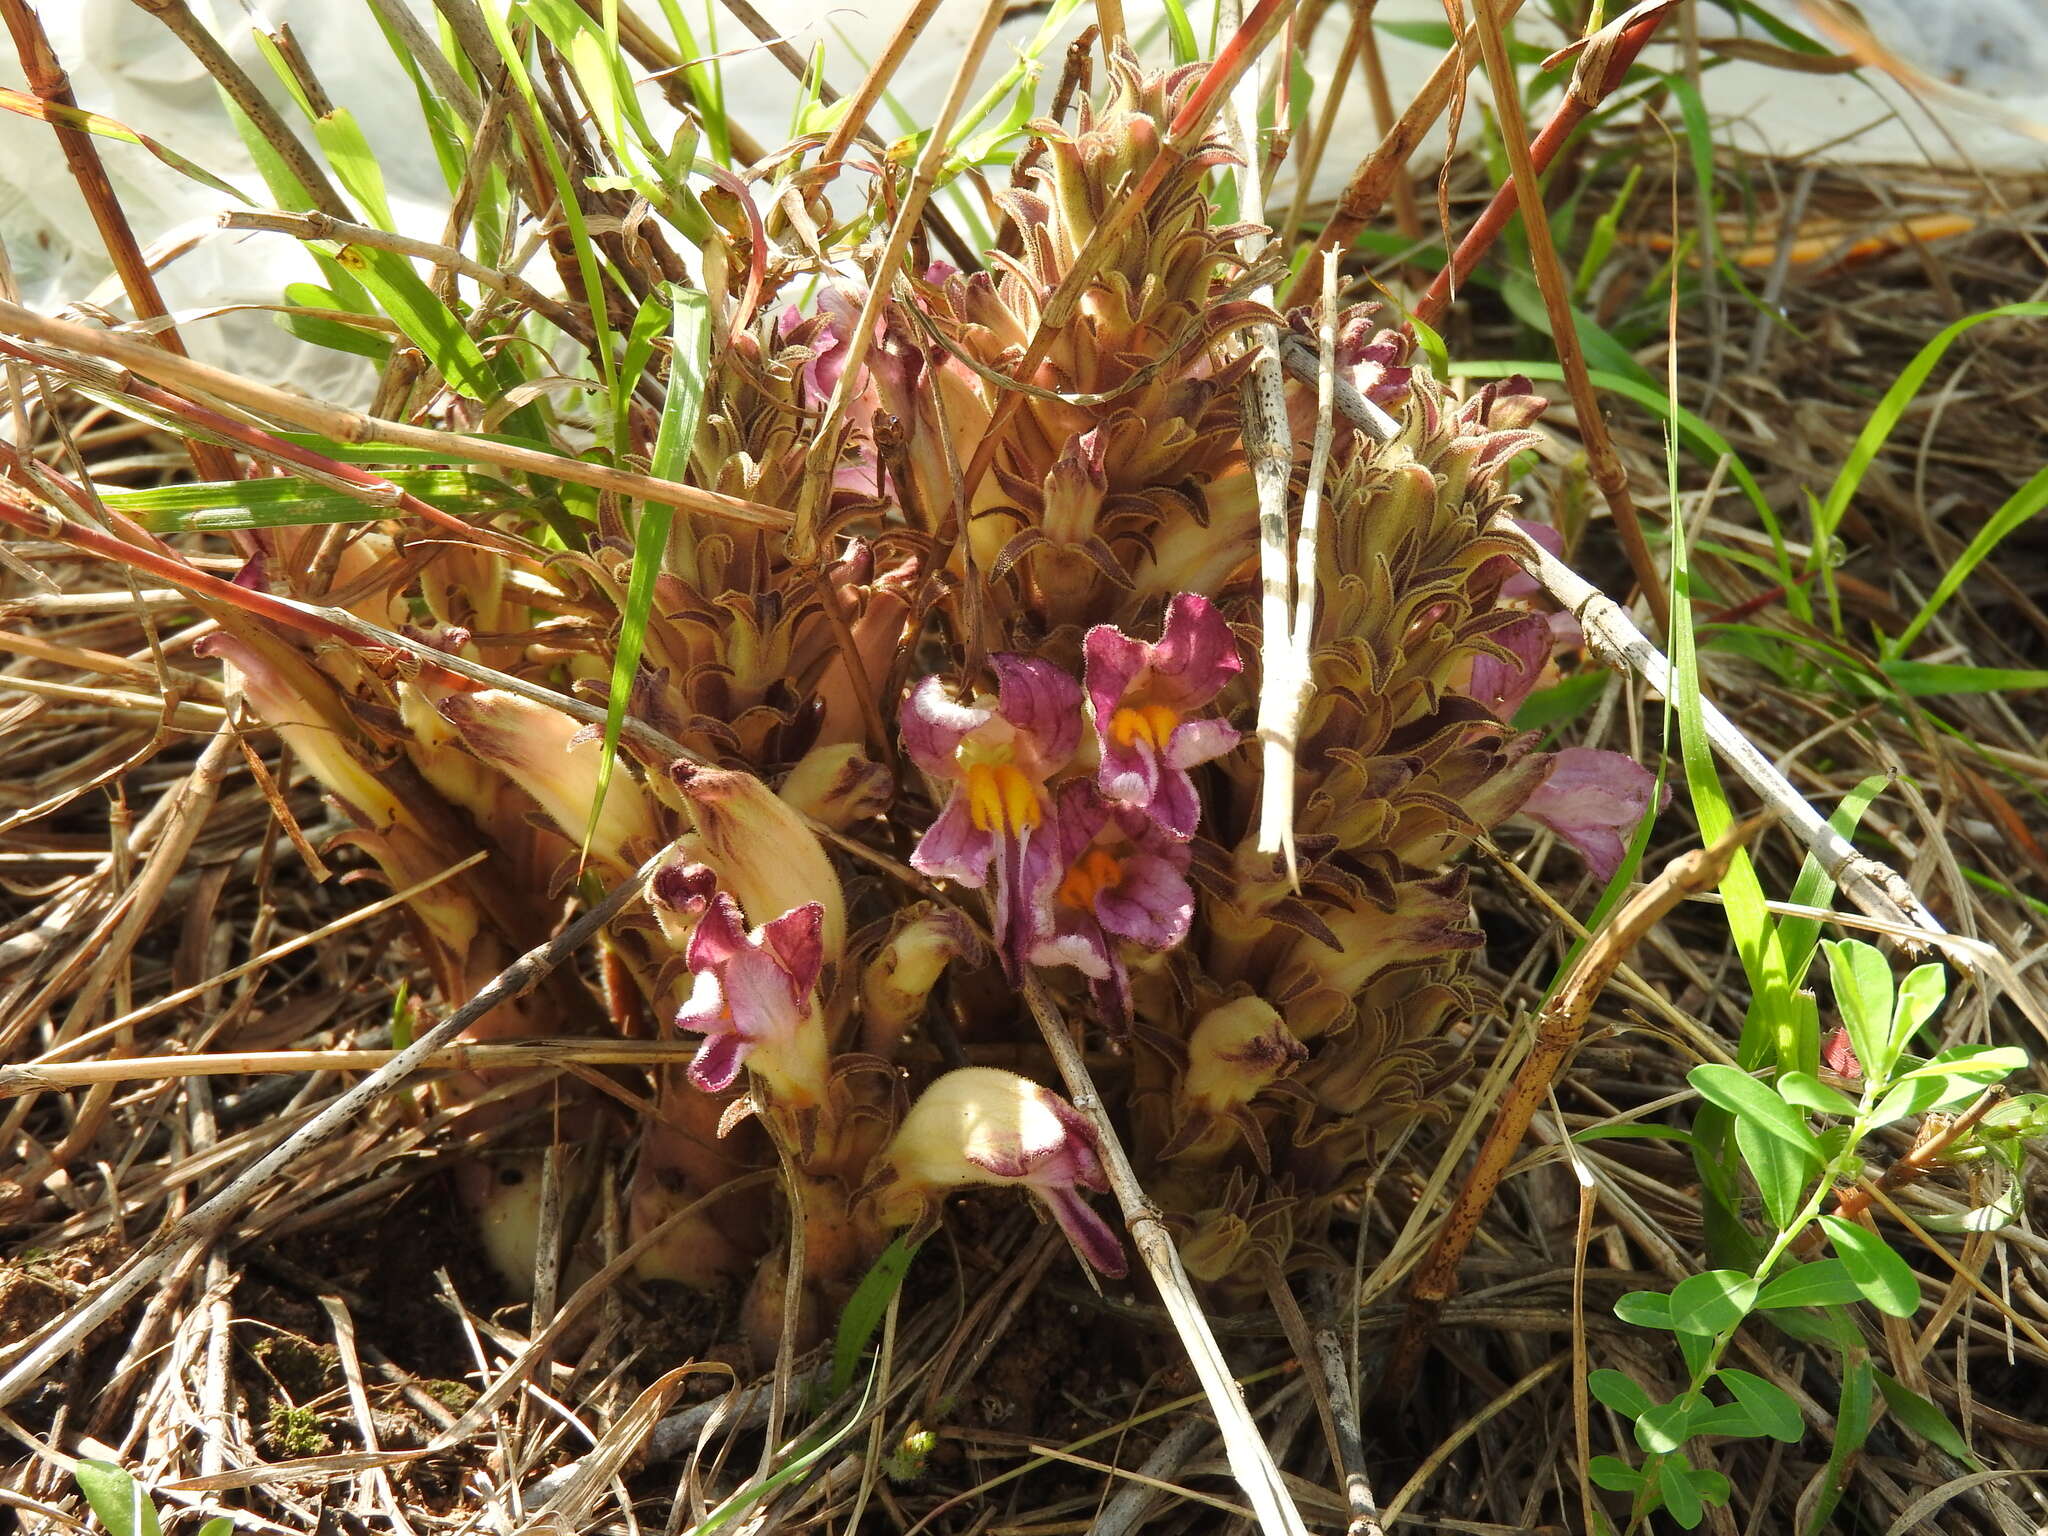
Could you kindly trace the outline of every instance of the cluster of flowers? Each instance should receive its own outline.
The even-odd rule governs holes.
[[[1140,642],[1112,625],[1097,625],[1087,633],[1082,681],[1043,658],[1004,653],[990,659],[999,684],[994,702],[957,700],[938,676],[925,677],[903,701],[900,717],[903,747],[922,770],[951,790],[912,856],[913,867],[975,889],[989,885],[999,952],[1013,977],[1026,964],[1074,967],[1089,979],[1100,1016],[1116,1031],[1130,1023],[1129,975],[1117,941],[1163,952],[1185,941],[1195,912],[1187,871],[1201,807],[1189,770],[1232,750],[1240,736],[1226,720],[1198,715],[1242,669],[1236,642],[1222,614],[1205,597],[1184,593],[1171,600],[1160,640]]]

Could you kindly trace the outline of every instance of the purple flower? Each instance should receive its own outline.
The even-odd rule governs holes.
[[[926,774],[953,785],[944,805],[910,857],[919,871],[978,889],[994,871],[994,927],[1006,964],[1014,973],[1034,935],[1036,908],[1052,872],[1052,859],[1033,843],[1051,808],[1047,781],[1070,761],[1079,742],[1081,688],[1069,674],[1041,659],[1003,653],[990,658],[999,683],[996,704],[967,704],[951,698],[938,676],[923,678],[906,699],[899,715],[903,747]]]
[[[1567,748],[1554,753],[1554,766],[1548,778],[1521,806],[1519,814],[1555,832],[1578,850],[1595,876],[1604,881],[1611,878],[1624,856],[1627,841],[1650,808],[1657,784],[1655,775],[1624,753],[1585,748]],[[1669,801],[1668,784],[1658,805]]]
[[[692,992],[675,1017],[676,1027],[706,1036],[687,1072],[694,1086],[712,1094],[730,1087],[744,1063],[765,1083],[778,1104],[797,1110],[820,1103],[826,1078],[826,1042],[812,994],[823,967],[823,906],[816,901],[797,907],[748,932],[738,906],[729,894],[718,890],[707,901],[688,945],[687,964],[694,977]]]
[[[1556,641],[1554,630],[1545,615],[1530,613],[1515,618],[1485,637],[1489,643],[1507,652],[1511,660],[1484,651],[1475,655],[1464,691],[1502,721],[1510,721],[1540,680],[1551,660]]]
[[[1062,785],[1048,844],[1056,853],[1052,890],[1040,913],[1040,926],[1027,957],[1036,965],[1075,967],[1090,979],[1099,1013],[1115,1029],[1127,1027],[1130,1017],[1129,976],[1115,942],[1121,938],[1158,952],[1183,943],[1191,926],[1195,900],[1186,876],[1191,850],[1142,813],[1105,803],[1092,782],[1077,778]]]
[[[878,1163],[878,1174],[866,1190],[883,1225],[925,1227],[936,1218],[940,1193],[966,1184],[1021,1185],[1048,1210],[1083,1259],[1101,1273],[1117,1278],[1128,1272],[1122,1246],[1112,1227],[1083,1199],[1082,1191],[1106,1192],[1109,1187],[1092,1129],[1080,1113],[1052,1092],[1021,1076],[995,1068],[962,1068],[936,1078],[915,1101]]]
[[[1235,639],[1220,612],[1205,597],[1183,592],[1171,601],[1159,642],[1136,641],[1111,625],[1096,625],[1085,638],[1086,683],[1102,751],[1098,785],[1107,800],[1143,812],[1176,839],[1191,839],[1199,819],[1200,804],[1187,770],[1233,749],[1240,734],[1222,718],[1188,719],[1192,712],[1210,703],[1243,668]]]

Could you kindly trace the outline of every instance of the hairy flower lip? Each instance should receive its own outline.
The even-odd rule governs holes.
[[[1083,1192],[1104,1193],[1109,1187],[1092,1127],[1069,1103],[1031,1080],[1000,1069],[969,1066],[936,1078],[909,1108],[866,1191],[886,1226],[922,1225],[934,1218],[936,1198],[946,1190],[970,1184],[1020,1185],[1046,1207],[1083,1260],[1108,1277],[1123,1277],[1128,1268],[1121,1242],[1106,1221],[1082,1198]]]
[[[1190,719],[1190,713],[1209,704],[1243,670],[1237,643],[1220,611],[1206,597],[1184,592],[1171,599],[1159,641],[1141,642],[1110,625],[1097,625],[1085,636],[1086,685],[1102,754],[1097,783],[1106,800],[1147,813],[1161,828],[1182,841],[1192,837],[1200,818],[1200,802],[1187,770],[1235,748],[1240,733],[1220,718]]]
[[[694,978],[690,996],[674,1016],[675,1027],[706,1037],[687,1071],[694,1087],[711,1094],[730,1088],[743,1065],[751,1065],[778,1103],[795,1110],[819,1103],[824,1094],[826,1050],[822,1026],[811,998],[824,962],[822,903],[808,902],[748,931],[737,903],[723,890],[714,890],[705,903],[688,946],[687,961]],[[702,879],[686,870],[675,882],[693,894],[702,887]]]
[[[1049,898],[1041,902],[1028,959],[1039,966],[1071,966],[1090,979],[1097,1008],[1112,1029],[1121,1032],[1130,1022],[1129,972],[1116,948],[1119,939],[1156,951],[1170,950],[1185,941],[1192,926],[1195,904],[1187,873],[1192,851],[1142,813],[1104,801],[1092,780],[1074,779],[1062,783],[1046,846],[1051,862]]]
[[[999,652],[989,660],[998,680],[997,702],[968,704],[953,698],[936,675],[920,680],[898,711],[904,750],[930,777],[951,787],[937,815],[911,855],[910,864],[924,874],[951,879],[970,888],[981,888],[993,874],[994,926],[1005,965],[1015,974],[1035,934],[1035,916],[1053,872],[1042,829],[1051,802],[1046,782],[1067,765],[1079,744],[1081,687],[1069,674],[1041,658]]]
[[[1657,783],[1656,775],[1625,753],[1573,746],[1553,753],[1551,773],[1522,804],[1518,814],[1553,831],[1581,854],[1595,878],[1610,880],[1625,856],[1627,839],[1650,809]],[[1671,788],[1665,784],[1657,808],[1669,802]]]

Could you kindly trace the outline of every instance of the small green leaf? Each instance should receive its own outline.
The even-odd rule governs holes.
[[[1673,1330],[1714,1337],[1737,1325],[1750,1310],[1759,1289],[1757,1281],[1748,1275],[1733,1269],[1718,1269],[1690,1276],[1674,1288],[1669,1297],[1669,1316]]]
[[[1788,1444],[1795,1444],[1804,1438],[1804,1421],[1796,1403],[1789,1394],[1767,1379],[1750,1372],[1733,1368],[1722,1368],[1717,1374],[1723,1385],[1747,1412],[1751,1420],[1762,1434]]]
[[[1873,1368],[1860,1347],[1846,1356],[1841,1376],[1841,1394],[1836,1414],[1835,1432],[1830,1444],[1826,1474],[1805,1526],[1805,1536],[1816,1536],[1828,1529],[1831,1517],[1841,1498],[1851,1461],[1864,1448],[1872,1422]]]
[[[1676,1450],[1691,1435],[1690,1420],[1704,1406],[1698,1397],[1688,1394],[1669,1402],[1652,1406],[1635,1420],[1635,1437],[1639,1446],[1645,1451],[1654,1454],[1667,1454]]]
[[[1635,1326],[1671,1332],[1670,1297],[1665,1292],[1637,1291],[1624,1294],[1613,1306],[1616,1317]]]
[[[1641,1470],[1610,1454],[1592,1457],[1588,1464],[1588,1475],[1596,1486],[1608,1491],[1632,1493],[1642,1487],[1644,1479]]]
[[[1731,1485],[1727,1477],[1714,1467],[1693,1468],[1688,1475],[1693,1488],[1704,1503],[1719,1506],[1727,1504],[1731,1491]]]
[[[1782,1231],[1797,1215],[1805,1197],[1808,1176],[1814,1164],[1789,1143],[1778,1138],[1754,1120],[1738,1119],[1735,1124],[1735,1139],[1742,1158],[1754,1178],[1774,1227]]]
[[[152,1503],[128,1473],[118,1465],[101,1460],[82,1459],[76,1465],[73,1475],[92,1509],[112,1536],[161,1536],[158,1518]]]
[[[1798,1071],[1782,1073],[1776,1084],[1780,1096],[1790,1105],[1817,1113],[1840,1117],[1854,1117],[1858,1106],[1840,1091],[1828,1085],[1812,1074]]]
[[[1889,961],[1880,950],[1859,940],[1822,941],[1828,955],[1836,1005],[1860,1064],[1867,1076],[1881,1080],[1888,1079],[1896,1057],[1889,1049],[1890,1028],[1894,1010],[1894,984]]]
[[[1915,1315],[1920,1299],[1918,1279],[1904,1259],[1877,1234],[1838,1216],[1824,1215],[1819,1218],[1864,1298],[1888,1315],[1906,1318]]]
[[[1916,1033],[1933,1019],[1947,995],[1947,979],[1945,969],[1937,962],[1916,966],[1900,983],[1891,1030],[1891,1048],[1896,1053],[1904,1051]]]
[[[1688,1427],[1693,1436],[1717,1436],[1731,1438],[1758,1438],[1762,1432],[1744,1406],[1739,1401],[1721,1405],[1713,1405],[1691,1416]]]
[[[1572,1139],[1575,1144],[1611,1139],[1651,1139],[1675,1141],[1689,1144],[1694,1140],[1693,1133],[1683,1128],[1645,1122],[1626,1122],[1618,1124],[1592,1126],[1574,1134]]]
[[[1963,1045],[1942,1052],[1921,1065],[1901,1075],[1900,1082],[1930,1077],[1966,1077],[1977,1085],[1989,1085],[2028,1065],[2028,1055],[2022,1048]]]
[[[1590,1394],[1603,1405],[1631,1420],[1637,1418],[1652,1406],[1651,1399],[1640,1385],[1624,1373],[1610,1368],[1593,1371],[1588,1377],[1587,1386]]]
[[[1658,1490],[1671,1517],[1682,1527],[1689,1530],[1697,1527],[1703,1516],[1703,1504],[1689,1474],[1692,1469],[1682,1458],[1671,1456],[1662,1461],[1658,1468]]]
[[[1910,1077],[1895,1084],[1881,1099],[1872,1114],[1869,1126],[1874,1129],[1905,1118],[1926,1113],[1946,1101],[1968,1096],[1977,1090],[1972,1083],[1935,1076]]]
[[[1938,1406],[1882,1371],[1874,1371],[1876,1383],[1894,1417],[1915,1434],[1975,1470],[1981,1470],[1981,1465],[1960,1433]]]
[[[232,1519],[226,1516],[216,1516],[204,1523],[199,1529],[197,1536],[234,1536],[235,1527]]]
[[[1737,1068],[1709,1062],[1696,1067],[1688,1074],[1688,1081],[1705,1098],[1734,1115],[1739,1125],[1754,1124],[1759,1132],[1781,1142],[1817,1167],[1823,1162],[1822,1148],[1798,1114],[1767,1086]]]
[[[1845,1264],[1840,1259],[1823,1259],[1797,1265],[1766,1282],[1754,1303],[1760,1309],[1777,1309],[1840,1305],[1861,1299],[1862,1291]]]

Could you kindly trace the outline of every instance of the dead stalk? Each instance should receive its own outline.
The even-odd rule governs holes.
[[[1309,301],[1316,282],[1315,263],[1330,251],[1344,252],[1384,205],[1395,183],[1406,174],[1407,162],[1445,108],[1474,62],[1470,46],[1471,28],[1466,27],[1462,45],[1449,50],[1400,117],[1353,174],[1339,198],[1335,213],[1325,226],[1283,303],[1289,308]],[[1503,25],[1521,9],[1522,0],[1503,0],[1496,10]]]
[[[179,393],[195,392],[350,445],[378,443],[430,451],[453,462],[486,464],[501,469],[559,479],[740,524],[773,529],[787,527],[791,516],[782,509],[578,459],[366,415],[267,386],[166,352],[100,328],[50,318],[0,300],[0,331],[109,361]],[[464,525],[466,535],[481,542],[490,533]]]
[[[92,134],[54,113],[48,120],[138,321],[168,321],[168,310],[99,155]],[[74,111],[78,108],[68,77],[51,46],[34,9],[23,0],[0,0],[0,11],[12,35],[29,88],[46,106]],[[210,443],[188,439],[184,447],[201,479],[233,479],[233,460]],[[167,351],[186,356],[186,348],[175,326],[167,323],[154,334]]]
[[[1509,160],[1534,274],[1549,316],[1553,345],[1563,368],[1577,428],[1587,453],[1591,473],[1609,508],[1633,572],[1660,633],[1669,632],[1669,601],[1662,577],[1648,547],[1630,492],[1627,473],[1614,449],[1578,343],[1567,280],[1559,264],[1537,169],[1533,163],[1516,75],[1509,60],[1502,28],[1512,7],[1499,0],[1488,0],[1475,11],[1475,29],[1494,97],[1502,141]],[[1657,16],[1642,24],[1654,29]]]
[[[59,1321],[9,1352],[12,1361],[0,1379],[0,1406],[6,1406],[41,1380],[51,1367],[144,1291],[194,1247],[213,1242],[271,1179],[354,1123],[371,1104],[400,1085],[431,1056],[492,1009],[531,990],[625,908],[674,851],[665,847],[554,937],[522,955],[472,997],[372,1075],[332,1100],[296,1131],[243,1170],[218,1193],[157,1233],[88,1299],[67,1312]]]
[[[1462,1188],[1448,1210],[1431,1251],[1410,1279],[1408,1313],[1380,1387],[1380,1397],[1394,1400],[1405,1394],[1433,1334],[1437,1316],[1456,1284],[1457,1270],[1500,1183],[1563,1064],[1578,1041],[1597,997],[1631,950],[1664,915],[1690,895],[1713,888],[1761,823],[1753,821],[1737,825],[1710,847],[1682,854],[1643,887],[1587,942],[1537,1018],[1533,1041],[1499,1105]]]
[[[1306,1536],[1306,1529],[1266,1444],[1255,1425],[1196,1296],[1162,1216],[1140,1184],[1067,1025],[1052,1004],[1036,975],[1026,974],[1022,990],[1073,1103],[1094,1129],[1105,1169],[1133,1243],[1166,1308],[1203,1388],[1223,1440],[1232,1473],[1250,1500],[1265,1536]]]

